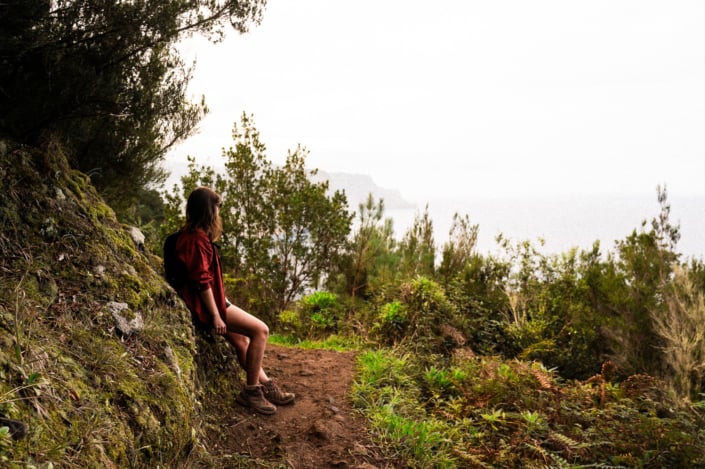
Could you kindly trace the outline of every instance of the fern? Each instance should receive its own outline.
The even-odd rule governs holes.
[[[459,458],[468,463],[473,467],[486,468],[490,469],[495,466],[493,466],[482,461],[478,455],[468,453],[468,452],[463,449],[461,449],[456,446],[452,449],[452,453]]]
[[[543,457],[544,461],[550,461],[559,465],[551,465],[550,468],[567,469],[571,468],[571,465],[564,458],[559,455],[549,451],[544,448],[540,446],[529,443],[525,443],[525,446],[539,454]]]
[[[565,435],[557,432],[552,432],[549,437],[563,444],[566,449],[577,449],[580,447],[580,443]]]
[[[626,469],[626,467],[621,465],[617,466],[601,463],[597,463],[593,464],[576,466],[578,467],[576,469],[594,468],[603,469]]]

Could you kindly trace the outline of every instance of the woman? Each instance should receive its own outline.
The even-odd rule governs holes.
[[[177,257],[187,266],[189,281],[177,291],[201,325],[211,326],[215,334],[222,335],[235,347],[239,363],[246,373],[246,386],[237,397],[238,402],[263,414],[275,414],[277,405],[293,404],[295,397],[292,393],[284,392],[267,376],[262,367],[262,363],[269,332],[266,324],[228,301],[225,296],[220,260],[215,243],[223,232],[219,211],[221,199],[217,193],[206,187],[196,188],[189,196],[186,208],[186,221],[176,243]]]

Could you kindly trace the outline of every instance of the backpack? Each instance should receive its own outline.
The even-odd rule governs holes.
[[[188,272],[187,267],[184,262],[179,259],[177,253],[176,246],[180,231],[176,231],[168,235],[163,244],[163,256],[164,272],[166,280],[177,292],[182,286],[188,282]]]

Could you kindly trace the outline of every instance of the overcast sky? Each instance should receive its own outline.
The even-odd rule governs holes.
[[[369,174],[380,186],[398,189],[411,201],[480,196],[587,194],[655,194],[656,185],[666,184],[670,195],[705,195],[705,1],[592,0],[588,1],[360,0],[269,0],[262,24],[245,35],[231,34],[224,43],[190,42],[183,50],[198,61],[191,89],[194,96],[204,94],[211,110],[199,133],[173,152],[167,162],[172,167],[182,164],[187,153],[198,157],[201,162],[212,163],[231,142],[230,130],[243,112],[251,113],[272,161],[279,164],[298,143],[309,149],[308,165],[325,171]]]

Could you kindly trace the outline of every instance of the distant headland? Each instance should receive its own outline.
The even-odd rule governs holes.
[[[383,199],[385,209],[393,210],[404,209],[415,209],[417,205],[404,199],[398,190],[385,188],[378,186],[369,175],[345,173],[329,173],[318,169],[317,174],[311,179],[315,181],[323,181],[328,180],[331,191],[340,190],[344,191],[347,197],[349,208],[356,211],[360,203],[364,203],[367,199],[370,192],[376,201]]]

